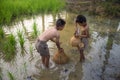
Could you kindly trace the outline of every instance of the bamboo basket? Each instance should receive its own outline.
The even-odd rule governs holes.
[[[53,61],[57,64],[64,64],[68,62],[69,61],[69,57],[65,54],[63,48],[61,51],[57,51],[54,55],[53,57]]]

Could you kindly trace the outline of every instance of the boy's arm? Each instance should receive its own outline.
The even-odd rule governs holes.
[[[78,29],[77,24],[76,22],[75,27],[75,33],[73,34],[76,34]]]
[[[53,39],[49,39],[52,41],[56,43],[56,39],[54,37]],[[59,42],[60,45],[62,42]]]
[[[60,39],[59,35],[57,38],[56,36],[56,42],[55,40],[56,45],[59,50],[61,49],[59,39]]]
[[[58,39],[54,40],[56,39],[49,39],[54,42],[55,42],[58,49],[60,50],[61,49],[60,45],[59,38]]]

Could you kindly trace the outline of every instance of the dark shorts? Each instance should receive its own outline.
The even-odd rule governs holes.
[[[82,38],[82,42],[84,43],[84,47],[82,49],[84,50],[88,48],[88,39],[86,38]]]
[[[49,51],[48,46],[46,42],[47,41],[40,41],[38,38],[35,44],[35,48],[36,47],[38,54],[39,52],[41,56],[49,56]]]

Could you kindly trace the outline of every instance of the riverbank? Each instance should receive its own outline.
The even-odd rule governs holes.
[[[120,7],[119,9],[120,1],[118,0],[74,0],[76,1],[72,0],[66,0],[67,6],[67,10],[70,11],[77,13],[87,12],[88,13],[91,15],[97,15],[105,17],[116,18],[120,17]]]

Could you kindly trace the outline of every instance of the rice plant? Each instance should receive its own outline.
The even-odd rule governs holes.
[[[13,34],[11,34],[8,36],[8,40],[10,44],[14,47],[16,46],[16,42],[15,37]]]
[[[5,36],[5,34],[3,29],[0,25],[0,42],[2,38],[3,39]]]
[[[9,80],[16,80],[14,76],[11,72],[8,71],[8,74]]]
[[[34,21],[33,29],[35,37],[36,35],[37,37],[38,32],[37,29],[37,25]]]
[[[23,21],[21,21],[23,29],[25,33],[26,34],[27,34],[27,30],[25,25],[24,25]]]
[[[0,23],[5,24],[10,24],[11,22],[12,21],[16,19],[17,18],[21,18],[21,16],[30,16],[34,14],[45,13],[53,12],[57,12],[61,10],[61,8],[62,10],[65,4],[65,1],[63,0],[43,0],[45,1],[41,0],[26,0],[28,1],[24,0],[0,0]]]
[[[0,25],[0,52],[2,47],[3,47],[2,44],[4,40],[3,40],[5,36],[5,34],[3,29]],[[1,58],[1,54],[0,56]]]
[[[16,51],[16,41],[14,36],[12,35],[14,34],[10,34],[10,36],[9,34],[7,38],[6,36],[6,38],[2,45],[3,46],[2,49],[3,56],[4,60],[8,62],[15,59]]]
[[[23,34],[20,30],[18,32],[17,30],[18,39],[21,47],[23,50],[24,46],[25,40],[23,36]]]
[[[37,24],[34,22],[33,26],[33,30],[32,37],[35,38],[38,36]]]
[[[33,48],[32,43],[29,48],[31,56],[33,56]]]

